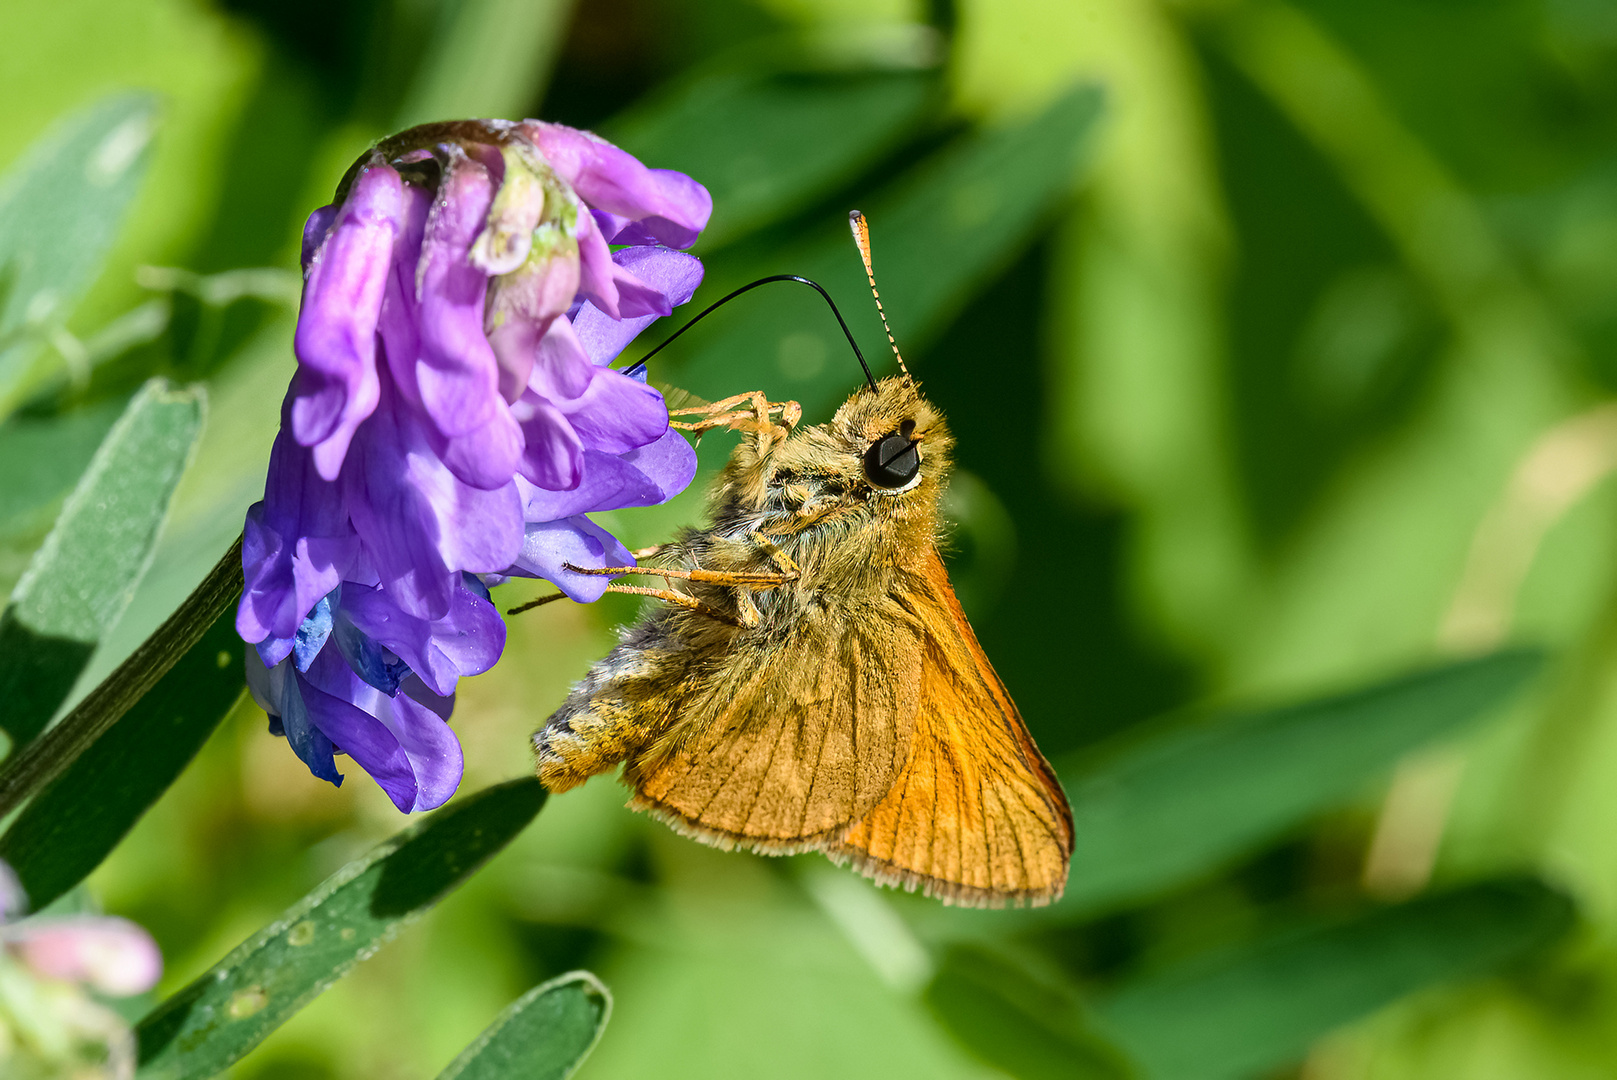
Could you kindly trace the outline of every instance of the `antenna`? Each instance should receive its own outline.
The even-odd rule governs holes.
[[[735,290],[715,302],[688,321],[672,334],[623,371],[632,376],[638,371],[644,371],[648,361],[698,322],[725,304],[750,291],[765,284],[788,281],[808,286],[816,290],[829,306],[853,351],[873,392],[877,390],[877,384],[864,357],[840,312],[825,289],[816,282],[798,275],[780,274],[758,279]]]
[[[901,372],[907,381],[914,382],[900,353],[887,320],[874,277],[872,262],[868,221],[862,212],[855,210],[850,213],[849,220],[850,227],[867,273],[867,278],[888,340]]]

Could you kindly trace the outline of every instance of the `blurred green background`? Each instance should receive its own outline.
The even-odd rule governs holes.
[[[905,354],[959,437],[951,571],[977,633],[1074,798],[1080,838],[1067,902],[1047,912],[960,912],[874,887],[811,856],[774,860],[710,851],[622,809],[624,791],[606,777],[557,800],[490,867],[291,1021],[230,1073],[255,1080],[431,1077],[526,986],[583,965],[613,988],[616,1012],[583,1077],[1607,1077],[1617,1070],[1617,577],[1617,221],[1617,9],[1599,0],[352,0],[61,0],[0,6],[0,168],[114,92],[156,92],[119,101],[126,177],[83,205],[122,225],[106,258],[66,227],[58,255],[88,250],[84,295],[26,307],[11,265],[0,290],[0,590],[11,590],[122,406],[149,375],[207,385],[207,422],[144,577],[79,677],[80,695],[142,640],[214,564],[257,496],[291,358],[300,223],[371,139],[429,118],[532,115],[598,130],[656,166],[687,170],[715,193],[701,302],[764,272],[806,272],[833,289],[873,357],[882,341],[843,222],[854,205],[872,215],[877,272]],[[88,885],[101,904],[152,929],[176,989],[403,820],[356,769],[340,791],[315,781],[244,702]],[[615,597],[589,608],[553,605],[514,619],[504,662],[463,687],[454,723],[467,749],[466,792],[529,771],[527,737],[636,608]],[[858,379],[814,297],[767,292],[749,297],[660,357],[658,376],[708,398],[758,387],[822,420]],[[701,481],[670,507],[602,516],[633,547],[701,517]],[[713,437],[701,449],[710,472],[728,448]],[[1546,648],[1473,660],[1512,642]]]

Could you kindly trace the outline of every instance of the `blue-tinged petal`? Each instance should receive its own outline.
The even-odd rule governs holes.
[[[555,584],[571,599],[585,603],[593,602],[603,595],[610,580],[607,576],[582,574],[568,568],[572,566],[587,569],[635,565],[632,555],[616,538],[586,517],[580,516],[528,525],[521,555],[512,565],[511,573],[543,578]]]

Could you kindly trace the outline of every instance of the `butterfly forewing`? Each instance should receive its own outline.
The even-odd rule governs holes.
[[[911,605],[926,630],[920,672],[920,691],[910,751],[887,796],[836,844],[826,846],[827,855],[849,861],[878,881],[918,888],[947,902],[978,906],[1018,902],[1044,903],[1059,897],[1065,885],[1072,846],[1071,814],[1065,796],[965,620],[935,549],[929,551],[917,569],[923,584],[911,594]]]

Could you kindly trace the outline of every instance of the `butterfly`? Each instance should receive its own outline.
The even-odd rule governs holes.
[[[938,507],[949,477],[953,441],[940,410],[925,399],[899,356],[900,376],[868,381],[822,425],[802,426],[796,403],[772,403],[758,392],[675,413],[696,417],[680,425],[697,433],[721,427],[744,432],[711,495],[708,526],[637,556],[641,565],[600,570],[662,577],[667,589],[613,583],[611,589],[662,599],[595,665],[533,737],[539,778],[556,793],[622,765],[633,807],[708,845],[774,854],[816,851],[875,880],[964,906],[1049,903],[1061,896],[1068,873],[1074,830],[1068,801],[966,620],[938,550],[944,527]],[[874,290],[867,225],[857,211],[850,219]]]

